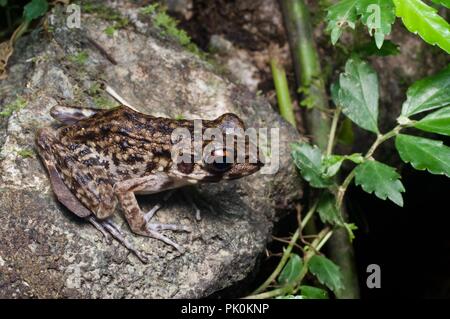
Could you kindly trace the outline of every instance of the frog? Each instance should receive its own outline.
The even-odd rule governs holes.
[[[205,156],[195,157],[190,153],[191,162],[175,160],[173,155],[177,140],[172,137],[175,129],[182,129],[194,133],[194,120],[164,118],[143,113],[125,105],[121,105],[112,109],[97,109],[85,107],[62,105],[56,105],[50,109],[50,115],[61,124],[40,128],[36,134],[37,151],[48,174],[52,189],[58,201],[74,214],[90,222],[107,237],[109,233],[146,263],[147,258],[126,240],[123,231],[110,220],[119,205],[131,230],[135,234],[157,239],[173,247],[182,254],[185,250],[182,246],[161,233],[166,230],[190,232],[191,228],[185,225],[154,223],[151,218],[155,215],[155,208],[146,213],[139,206],[136,195],[145,194],[155,194],[201,183],[211,183],[241,178],[257,172],[264,164],[260,158],[251,161],[246,153],[244,162],[229,161],[230,151],[221,144],[212,147],[205,140],[200,147],[210,146]],[[231,128],[245,130],[244,122],[235,114],[226,113],[212,120],[202,120],[203,129],[210,128],[218,129],[225,138]]]

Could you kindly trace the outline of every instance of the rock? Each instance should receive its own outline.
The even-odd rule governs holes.
[[[11,116],[0,121],[0,297],[79,298],[195,298],[204,297],[244,279],[252,272],[269,239],[273,223],[301,194],[301,184],[290,159],[288,143],[300,139],[295,130],[283,121],[267,102],[223,77],[214,65],[209,64],[171,40],[160,35],[161,31],[152,26],[151,18],[138,14],[139,10],[119,1],[114,1],[117,9],[132,22],[109,36],[103,31],[113,22],[100,19],[102,15],[82,13],[80,29],[69,29],[65,23],[65,12],[62,7],[55,8],[49,19],[50,33],[36,31],[20,39],[8,68],[9,78],[1,83],[0,110],[16,105]],[[78,105],[110,107],[117,103],[103,91],[103,84],[109,85],[140,111],[159,116],[212,119],[226,112],[236,112],[249,127],[276,127],[280,133],[280,168],[275,175],[256,174],[244,179],[199,187],[197,191],[212,207],[211,211],[203,209],[203,220],[196,222],[191,207],[178,194],[158,212],[157,221],[191,225],[193,233],[165,233],[187,249],[182,256],[160,241],[132,234],[119,209],[113,218],[135,246],[149,255],[150,263],[145,265],[115,241],[110,245],[104,242],[101,234],[88,223],[76,217],[55,200],[45,171],[34,150],[34,136],[38,128],[54,124],[48,110],[61,100]],[[138,198],[142,207],[147,210],[162,197],[157,195]],[[88,38],[99,44],[118,62],[115,66]],[[25,103],[14,103],[21,98]]]

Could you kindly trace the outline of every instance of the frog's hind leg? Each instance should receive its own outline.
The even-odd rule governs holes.
[[[117,200],[113,192],[113,184],[107,172],[103,162],[101,162],[96,153],[91,151],[87,146],[78,144],[68,147],[60,142],[56,137],[51,129],[46,128],[39,131],[37,138],[38,150],[49,173],[53,189],[59,200],[62,203],[73,212],[80,217],[85,217],[93,213],[98,219],[105,219],[111,216],[114,212],[117,204]]]
[[[139,192],[144,190],[148,193],[156,193],[166,188],[170,181],[165,174],[154,174],[148,176],[132,179],[117,183],[114,188],[115,192],[124,211],[125,216],[129,225],[133,232],[141,235],[155,238],[162,241],[178,250],[181,254],[185,251],[182,247],[159,232],[160,230],[191,231],[188,227],[183,225],[167,224],[149,223],[148,217],[140,208],[135,196],[135,192]]]
[[[50,129],[44,128],[39,131],[37,135],[37,140],[38,152],[48,172],[52,188],[58,200],[71,211],[78,216],[86,219],[97,229],[103,234],[109,245],[111,243],[110,234],[118,241],[130,251],[136,255],[142,262],[147,263],[148,259],[131,244],[125,239],[125,237],[118,227],[109,220],[99,220],[93,216],[92,212],[82,204],[78,198],[73,194],[63,181],[54,164],[56,161],[51,148],[58,144],[57,140]]]
[[[90,108],[86,107],[73,106],[63,105],[55,105],[50,111],[51,116],[58,121],[66,125],[72,124],[80,120],[91,116],[97,113],[99,109]]]
[[[36,141],[38,153],[42,159],[42,161],[48,172],[52,188],[59,202],[60,202],[76,215],[83,218],[90,215],[91,211],[81,204],[80,202],[64,183],[58,171],[55,166],[56,160],[54,156],[53,147],[59,143],[51,130],[47,128],[44,128],[38,131]]]

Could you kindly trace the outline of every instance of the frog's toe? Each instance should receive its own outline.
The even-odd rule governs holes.
[[[185,251],[185,249],[181,246],[175,242],[163,235],[153,228],[155,228],[154,225],[156,224],[149,224],[154,226],[150,227],[147,227],[148,232],[148,236],[149,236],[162,241],[167,244],[175,248],[179,253],[183,254]],[[179,226],[177,225],[172,225],[175,226]]]

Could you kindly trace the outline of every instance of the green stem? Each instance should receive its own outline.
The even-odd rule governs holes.
[[[318,204],[318,198],[320,197],[317,197],[317,199],[309,210],[305,216],[302,220],[301,223],[300,228],[302,231],[307,224],[315,212]]]
[[[289,91],[286,75],[284,70],[282,66],[278,62],[275,58],[271,58],[270,63],[278,102],[280,113],[284,119],[285,119],[294,126],[296,126],[295,116],[293,110],[292,104]]]
[[[303,0],[280,0],[283,17],[289,41],[294,68],[298,87],[305,88],[306,94],[306,98],[310,97],[313,102],[312,109],[308,110],[306,114],[306,124],[315,144],[325,151],[327,145],[329,129],[329,120],[326,112],[329,108],[326,92],[318,55],[313,38],[311,21],[309,11]]]
[[[254,294],[246,297],[243,299],[265,299],[283,295],[291,293],[299,289],[295,287],[299,286],[309,270],[307,266],[311,257],[315,255],[319,250],[319,246],[322,247],[331,236],[332,231],[329,227],[325,227],[318,235],[315,240],[311,243],[311,247],[307,251],[304,256],[303,260],[304,264],[297,280],[293,283],[288,284],[284,286],[273,290],[258,294]]]
[[[294,245],[300,235],[300,229],[297,229],[290,241],[287,248],[284,251],[281,259],[275,270],[272,273],[253,293],[253,294],[257,294],[260,292],[265,290],[278,276],[287,262],[289,258]]]
[[[328,141],[326,155],[329,156],[332,154],[333,147],[334,145],[334,141],[337,129],[338,122],[341,110],[340,106],[335,108],[331,127]]]
[[[317,205],[319,200],[317,200],[310,209],[302,220],[300,226],[293,235],[287,247],[284,251],[279,263],[275,269],[272,273],[252,294],[257,294],[260,292],[265,290],[278,276],[281,272],[287,262],[289,258],[293,248],[299,237],[301,232],[308,222],[316,210]]]
[[[283,287],[284,288],[280,288],[269,291],[263,293],[247,296],[241,299],[266,299],[271,298],[282,295],[285,293],[285,288]]]

